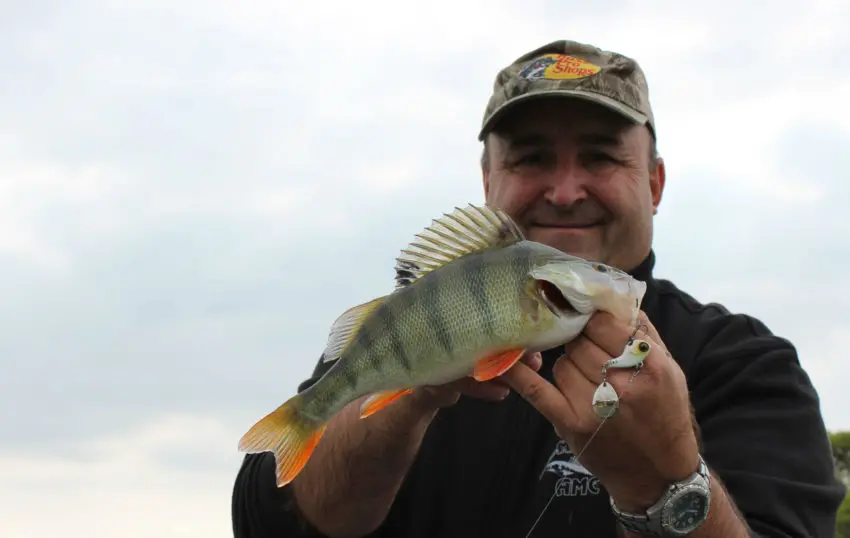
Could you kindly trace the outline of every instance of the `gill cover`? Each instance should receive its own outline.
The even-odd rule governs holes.
[[[615,268],[580,260],[572,259],[567,261],[555,260],[534,268],[530,272],[530,276],[536,280],[544,301],[550,308],[554,307],[564,313],[566,303],[579,313],[586,315],[598,310],[607,311],[619,319],[634,324],[646,289],[646,284]]]

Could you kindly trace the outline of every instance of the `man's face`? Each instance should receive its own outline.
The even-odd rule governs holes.
[[[553,98],[536,100],[516,106],[497,126],[498,132],[488,135],[488,165],[484,170],[484,186],[487,203],[504,210],[515,218],[525,231],[528,239],[550,245],[568,253],[631,271],[649,253],[652,237],[652,218],[661,198],[664,182],[663,162],[650,169],[651,135],[646,127],[633,124],[611,111],[585,101]]]

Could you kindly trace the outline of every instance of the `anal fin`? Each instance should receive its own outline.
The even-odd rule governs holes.
[[[402,389],[375,393],[371,395],[365,400],[361,406],[360,414],[360,418],[365,418],[381,410],[398,399],[414,391],[411,387],[406,389]]]
[[[513,366],[523,356],[525,349],[510,349],[479,360],[476,364],[471,375],[475,379],[480,382],[487,381],[497,377],[503,374]]]

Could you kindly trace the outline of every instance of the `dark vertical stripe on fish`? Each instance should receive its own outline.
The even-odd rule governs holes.
[[[350,350],[347,354],[356,355],[362,358],[366,356],[371,363],[374,359],[373,354],[369,352],[373,341],[372,331],[374,328],[374,324],[367,322],[362,325],[350,345]],[[358,381],[360,377],[356,368],[354,368],[355,361],[350,361],[351,367],[345,369],[344,376],[350,388],[355,392],[358,388]],[[384,308],[383,304],[377,308]]]
[[[369,349],[377,344],[376,340],[380,338],[381,333],[387,331],[387,326],[384,313],[387,309],[386,303],[382,303],[373,313],[373,322],[363,324],[361,331],[366,334],[361,342],[363,342],[366,359],[365,363],[371,367],[376,372],[383,373],[383,368],[387,365],[381,359],[382,354],[376,349]]]
[[[386,359],[397,359],[404,365],[407,361],[404,350],[399,339],[399,333],[395,314],[388,304],[384,303],[376,309],[374,315],[375,319],[375,323],[372,329],[382,335],[379,338],[384,342],[380,345],[380,349],[373,349],[369,355],[368,363],[377,372],[384,374],[389,364]],[[389,350],[386,349],[386,338],[389,338]],[[372,344],[377,345],[374,339]]]
[[[392,355],[406,372],[411,372],[411,367],[410,361],[403,343],[397,322],[397,318],[390,306],[384,303],[376,312],[377,319],[383,324],[383,328],[390,339],[390,346]],[[377,353],[373,360],[378,360]]]
[[[440,297],[440,292],[446,287],[440,283],[440,276],[434,275],[435,277],[430,278],[418,291],[420,301],[430,325],[437,339],[444,350],[447,354],[451,355],[453,350],[453,344],[448,326],[442,312]]]
[[[467,275],[463,280],[465,285],[476,305],[483,324],[483,328],[487,336],[491,337],[495,335],[494,320],[494,312],[487,295],[485,268],[485,260],[483,256],[472,256],[466,262],[466,267]]]

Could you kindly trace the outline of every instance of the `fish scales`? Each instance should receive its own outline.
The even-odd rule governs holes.
[[[443,267],[441,271],[428,274],[409,286],[388,297],[365,322],[345,353],[345,360],[340,362],[327,375],[329,381],[324,390],[328,395],[316,395],[322,404],[310,413],[315,416],[325,418],[337,412],[350,400],[371,392],[427,384],[437,384],[467,374],[471,356],[483,356],[492,349],[515,344],[524,327],[518,305],[522,280],[530,267],[532,253],[520,246],[515,249],[488,251],[472,254]],[[404,349],[402,360],[396,352],[398,348]],[[332,382],[333,377],[345,380]]]
[[[506,345],[516,344],[521,312],[519,302],[523,280],[529,266],[527,255],[520,246],[510,250],[502,249],[473,254],[458,261],[456,267],[446,267],[447,271],[434,275],[447,282],[440,296],[445,298],[442,306],[452,333],[459,342],[451,359],[455,360],[461,357],[481,356],[491,349]]]
[[[366,393],[409,384],[417,372],[416,365],[423,353],[429,353],[432,349],[425,344],[434,340],[433,330],[428,321],[428,312],[424,307],[430,288],[427,281],[420,281],[387,297],[366,320],[339,360],[324,376],[327,382],[307,389],[315,399],[312,405],[306,404],[312,415],[324,419],[336,413],[350,401]]]
[[[337,361],[315,384],[293,396],[258,422],[240,439],[240,450],[248,452],[274,452],[278,487],[287,484],[298,474],[319,441],[330,418],[359,396],[370,395],[360,407],[361,419],[373,414],[419,386],[443,384],[471,374],[480,382],[500,376],[527,351],[538,351],[566,343],[579,334],[594,311],[603,310],[633,324],[646,286],[616,268],[573,257],[549,246],[526,240],[514,222],[502,211],[470,205],[434,222],[396,259],[396,291],[347,310],[334,321],[322,361]]]

